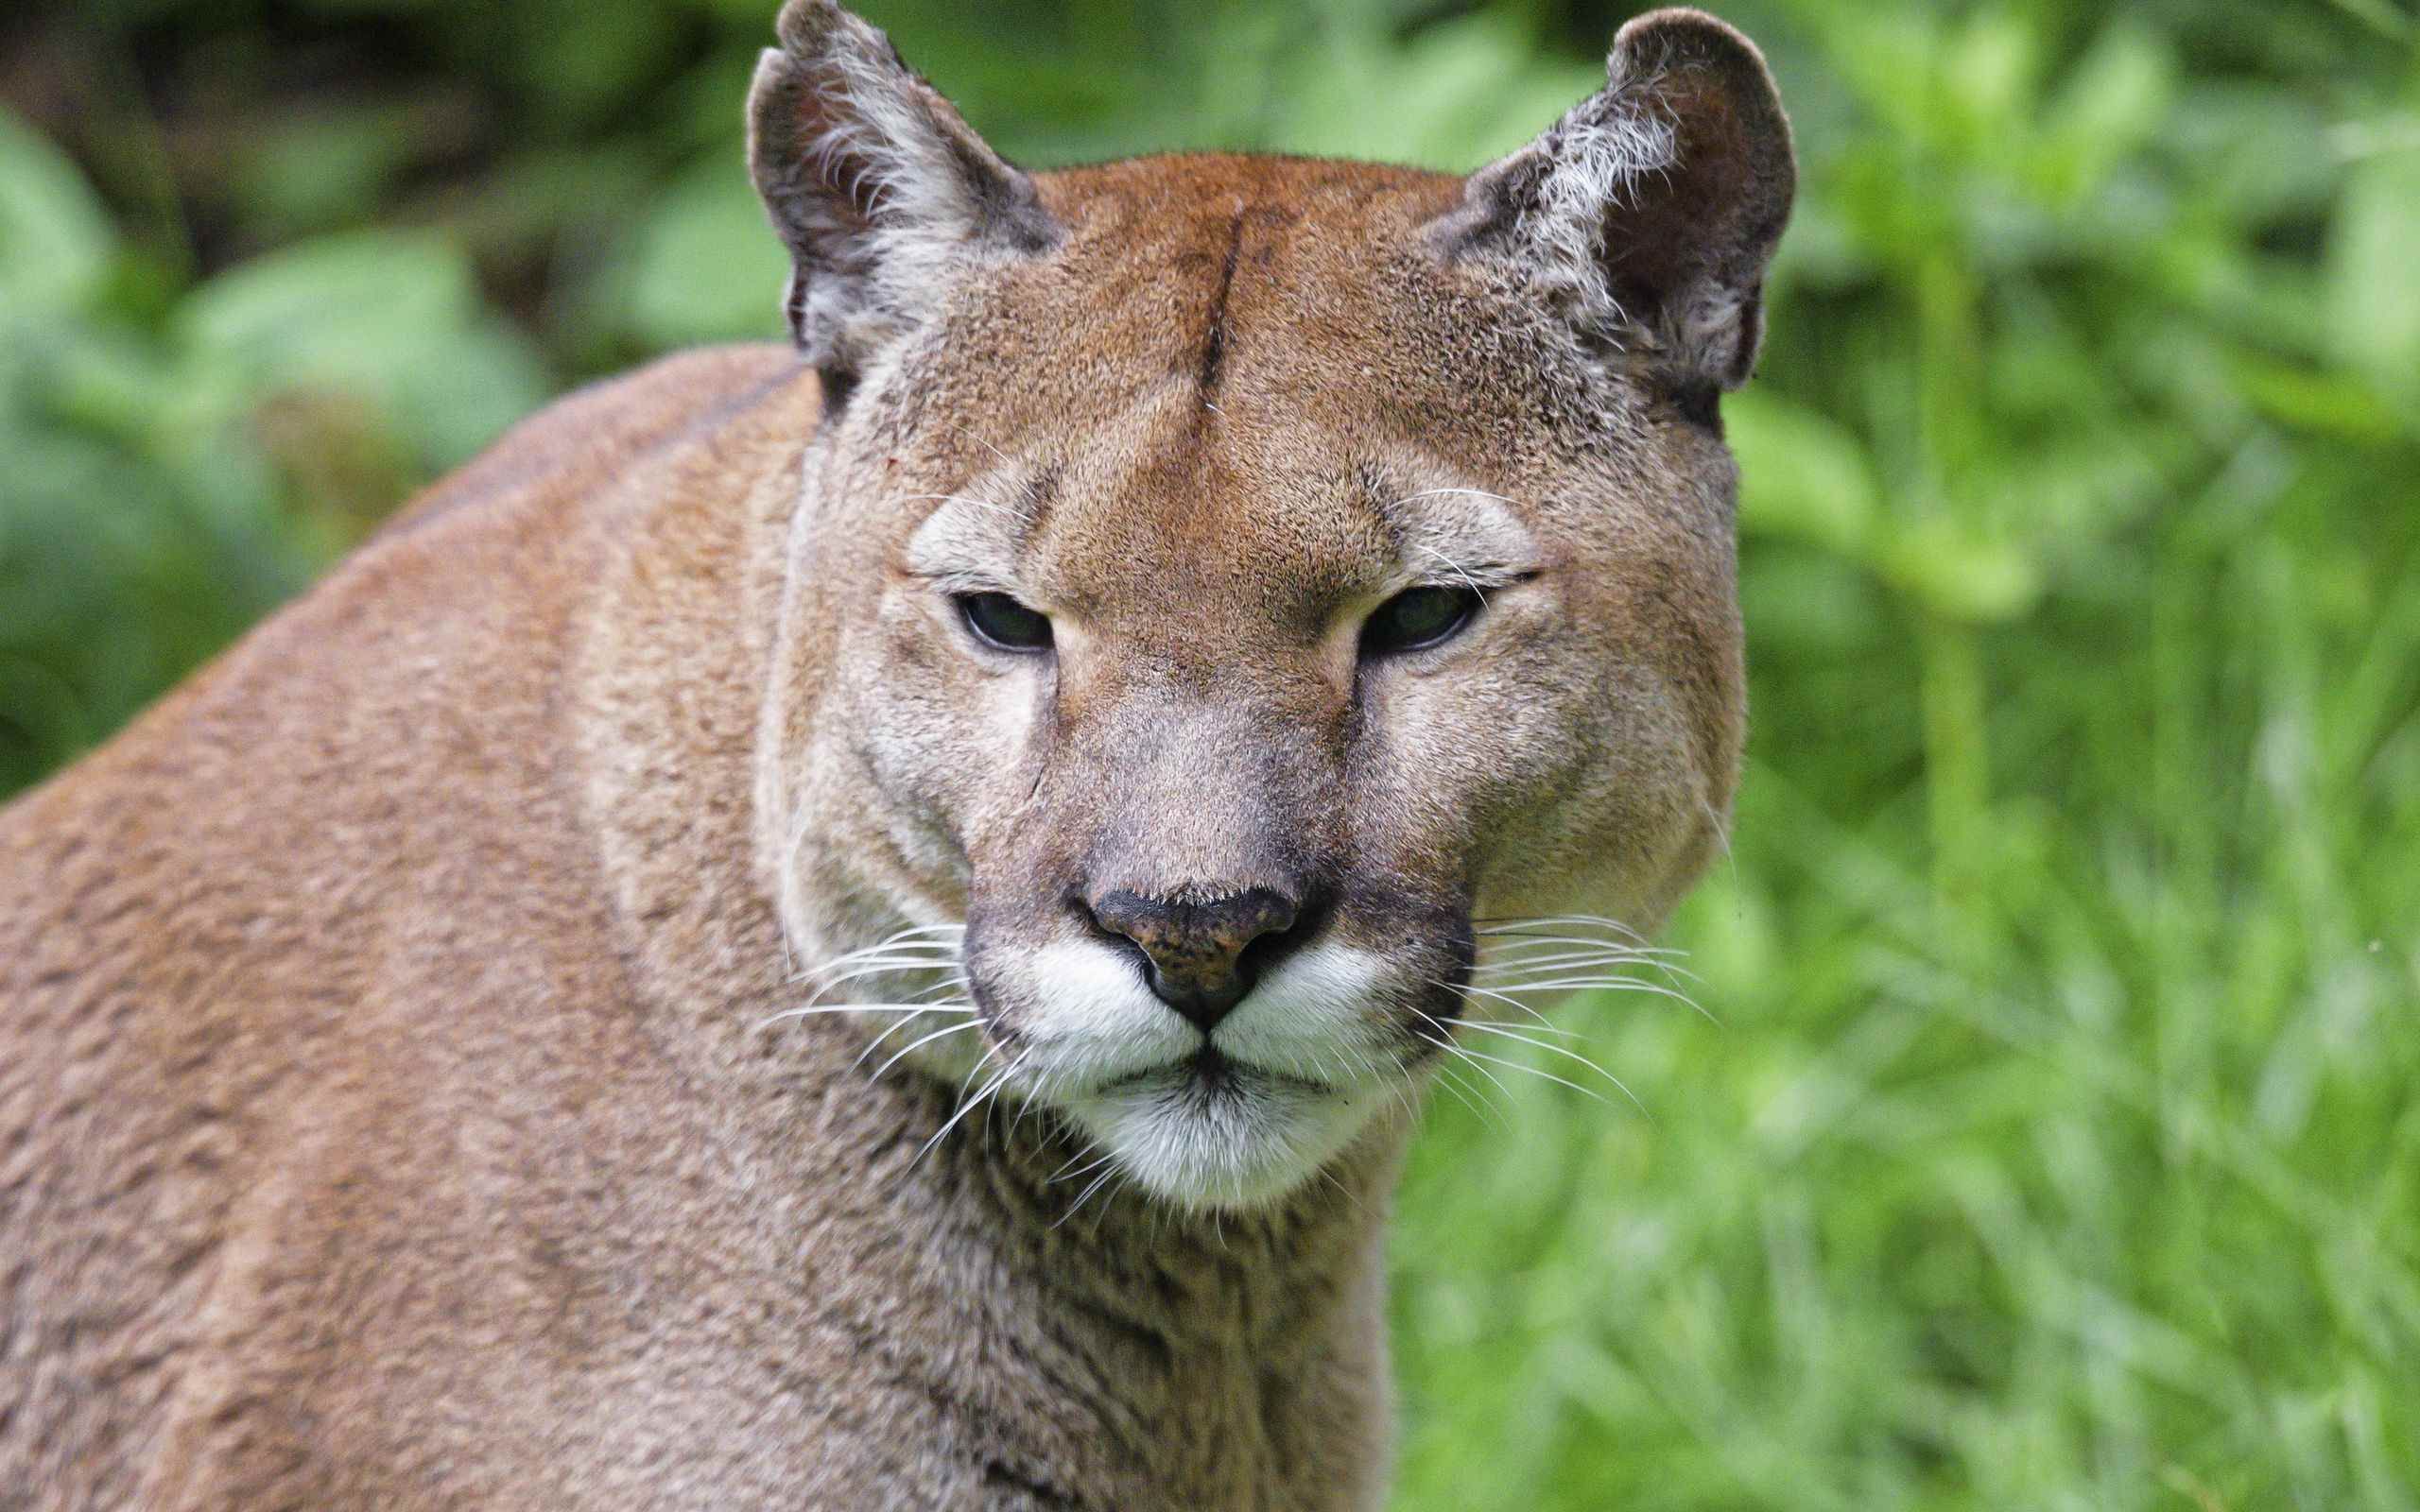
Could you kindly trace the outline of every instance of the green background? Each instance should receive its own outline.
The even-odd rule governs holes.
[[[1704,1014],[1643,992],[1574,1002],[1563,1019],[1645,1105],[1602,1105],[1514,1071],[1432,1108],[1393,1239],[1404,1508],[2415,1508],[2420,1498],[2420,71],[2411,12],[2388,1],[1917,4],[1746,0],[1724,10],[1765,43],[1799,128],[1804,195],[1771,288],[1772,339],[1758,381],[1726,407],[1746,473],[1741,526],[1755,722],[1734,850],[1676,924]],[[373,525],[403,495],[567,384],[693,341],[770,335],[782,265],[738,165],[740,102],[769,0],[128,0],[0,23],[0,795],[83,750]],[[1038,166],[1180,146],[1266,146],[1468,167],[1522,142],[1596,83],[1619,10],[1567,0],[1114,5],[867,0],[866,8],[1005,152]]]

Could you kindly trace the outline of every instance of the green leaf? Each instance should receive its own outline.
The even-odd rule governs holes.
[[[2232,367],[2238,389],[2263,413],[2289,425],[2364,445],[2384,445],[2402,433],[2395,417],[2380,400],[2375,388],[2356,375],[2340,372],[2316,372],[2246,354],[2238,354]]]
[[[1534,42],[1507,15],[1484,12],[1434,24],[1399,45],[1379,29],[1360,30],[1332,22],[1326,50],[1296,49],[1279,58],[1283,79],[1274,95],[1284,112],[1272,144],[1289,151],[1357,157],[1462,170],[1516,149],[1605,83],[1601,64],[1569,65],[1540,60]],[[1409,98],[1424,102],[1416,115],[1408,116],[1393,105]]]
[[[0,309],[86,303],[105,280],[116,250],[116,238],[109,217],[77,168],[63,154],[9,112],[0,110]]]
[[[2166,43],[2134,21],[2112,21],[2072,71],[2047,108],[2043,141],[2032,166],[2034,181],[2058,198],[2070,201],[2099,186],[2118,163],[2139,149],[2153,137],[2169,115],[2173,91],[2174,61]]]
[[[2357,166],[2346,188],[2330,240],[2327,294],[2329,322],[2336,351],[2347,361],[2368,371],[2389,392],[2420,400],[2420,146],[2406,129],[2403,140],[2384,145]]]
[[[321,390],[367,404],[410,448],[424,469],[434,470],[462,459],[543,399],[548,383],[527,343],[484,310],[464,253],[442,237],[422,233],[366,232],[319,240],[240,266],[199,290],[180,310],[174,326],[192,367],[225,384],[240,404],[256,404],[289,389]]]
[[[2183,91],[2157,142],[2157,151],[2174,162],[2192,197],[2229,225],[2257,226],[2281,216],[2324,214],[2344,167],[2340,154],[2331,148],[2324,114],[2313,102],[2269,87],[2234,82],[2202,82]]]
[[[1842,426],[1809,408],[1757,389],[1726,399],[1724,412],[1728,437],[1741,472],[1741,525],[1744,530],[1803,539],[1850,556],[1860,555],[1879,510],[1879,491],[1870,461],[1859,440]]]
[[[1936,613],[1952,620],[1972,623],[1994,623],[2016,619],[2031,609],[2044,592],[2041,573],[2032,554],[2017,541],[1979,534],[1951,521],[1938,518],[1916,521],[1898,528],[1877,552],[1877,563],[1885,578]]]
[[[788,266],[735,150],[704,159],[669,188],[631,231],[600,296],[609,302],[606,324],[657,348],[743,338],[763,339],[779,335],[779,304]]]

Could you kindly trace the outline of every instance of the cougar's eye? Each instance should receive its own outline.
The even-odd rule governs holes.
[[[1483,607],[1483,599],[1476,590],[1464,587],[1428,586],[1409,590],[1384,602],[1364,624],[1361,638],[1363,655],[1379,655],[1420,649],[1442,643],[1463,629]]]
[[[1035,651],[1050,648],[1053,641],[1049,618],[1000,592],[959,594],[955,600],[966,624],[977,637],[1000,650]]]

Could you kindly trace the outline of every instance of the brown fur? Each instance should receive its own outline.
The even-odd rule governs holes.
[[[1595,903],[1651,927],[1719,844],[1742,732],[1726,453],[1633,367],[1571,335],[1515,266],[1440,255],[1433,228],[1478,221],[1461,180],[1363,164],[1204,156],[1128,163],[1036,179],[1018,242],[923,310],[808,352],[860,385],[834,421],[794,353],[749,348],[673,358],[530,421],[100,751],[0,814],[0,1505],[67,1507],[1370,1508],[1382,1494],[1387,1430],[1380,1227],[1424,1060],[1408,1047],[1399,1079],[1310,1181],[1203,1207],[1051,1178],[1092,1147],[1053,1091],[947,1127],[964,1082],[932,1055],[876,1080],[857,1061],[873,1032],[839,1017],[759,1028],[803,997],[793,968],[931,917],[966,920],[970,964],[1068,930],[1065,899],[1291,886],[1322,899],[1321,929],[1410,970],[1451,971],[1474,914]],[[1514,500],[1536,576],[1498,591],[1463,648],[1360,671],[1335,617],[1381,598],[1406,494],[1453,487]],[[1063,629],[1052,672],[969,648],[915,563],[947,494],[1019,490],[1018,572]],[[983,1065],[1054,1011],[1005,989],[982,1020]],[[1349,1005],[1370,1035],[1398,1035],[1409,996]]]

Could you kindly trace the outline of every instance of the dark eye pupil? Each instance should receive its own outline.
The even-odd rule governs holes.
[[[1050,646],[1052,639],[1049,619],[1005,593],[986,593],[959,595],[959,606],[969,626],[978,637],[1003,649],[1032,650]]]
[[[1465,626],[1482,605],[1479,593],[1467,588],[1426,587],[1408,591],[1382,604],[1364,627],[1364,648],[1374,653],[1419,649],[1448,639]]]

